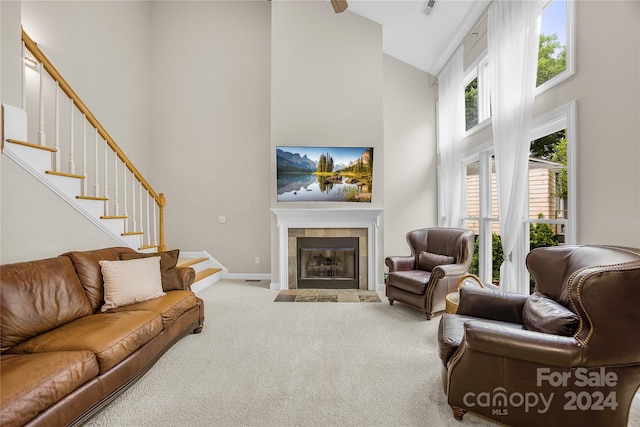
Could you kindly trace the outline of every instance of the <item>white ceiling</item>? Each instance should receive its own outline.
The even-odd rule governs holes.
[[[488,5],[490,0],[437,0],[429,16],[421,14],[426,0],[348,0],[348,11],[378,23],[382,26],[383,42],[383,51],[387,54],[403,61],[433,75],[437,75],[448,59],[462,42],[469,31]]]

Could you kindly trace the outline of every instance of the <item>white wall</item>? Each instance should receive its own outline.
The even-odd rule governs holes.
[[[154,70],[150,76],[152,89],[149,106],[151,118],[151,146],[150,158],[152,183],[167,196],[165,223],[167,245],[185,250],[206,250],[233,273],[253,273],[268,274],[270,267],[270,159],[274,155],[270,147],[270,3],[266,1],[210,1],[206,2],[153,2],[151,9],[151,62]],[[218,223],[218,216],[226,216],[226,224]],[[255,264],[255,257],[260,257],[260,264]]]
[[[406,242],[406,233],[411,230],[426,227],[437,226],[436,140],[435,103],[437,87],[433,86],[434,77],[392,57],[384,55],[384,137],[385,141],[384,154],[385,176],[384,185],[385,201],[384,224],[384,256],[408,255],[410,250]]]
[[[143,2],[24,2],[7,2],[19,9],[10,22],[12,29],[5,25],[3,13],[3,43],[5,43],[5,31],[9,29],[20,44],[20,23],[34,40],[136,165],[145,175],[149,158],[148,117],[148,4]],[[3,156],[2,163],[1,250],[3,263],[53,256],[71,249],[79,250],[114,245],[113,241],[106,237],[79,214],[47,190],[39,183]],[[9,83],[20,88],[21,61],[15,57],[16,74]],[[20,95],[8,97],[3,90],[2,100],[20,106]],[[3,50],[2,55],[3,67],[9,55]]]
[[[119,1],[22,1],[22,24],[24,29],[36,43],[123,150],[145,177],[148,173],[149,149],[149,74],[150,70],[149,17],[149,3],[140,1],[129,2]]]
[[[382,31],[379,25],[348,12],[335,14],[329,3],[324,1],[273,1],[272,9],[271,144],[270,158],[271,162],[270,184],[271,208],[336,208],[355,207],[353,202],[276,202],[275,147],[279,145],[357,146],[374,147],[373,193],[371,202],[358,207],[384,207],[383,125],[383,72]],[[272,280],[278,283],[277,237],[274,218],[272,221]]]

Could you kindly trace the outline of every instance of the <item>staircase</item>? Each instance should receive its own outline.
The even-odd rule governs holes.
[[[163,193],[156,193],[89,110],[30,38],[23,32],[22,36],[25,56],[32,58],[33,65],[23,67],[23,108],[2,104],[2,153],[19,165],[113,240],[116,245],[130,247],[141,252],[165,251],[163,215],[165,200]],[[196,281],[192,287],[193,291],[200,291],[228,274],[227,269],[205,251],[181,253],[179,265],[192,266],[196,271]],[[44,97],[52,95],[56,96],[53,111],[45,111]],[[65,114],[60,107],[59,96],[62,92],[66,96],[69,107]],[[33,75],[28,79],[26,73],[36,71],[36,87],[27,87],[27,80],[34,81]],[[27,104],[27,99],[38,99],[36,108]],[[37,116],[37,120],[28,121],[27,111]],[[45,142],[54,134],[52,147]],[[76,173],[76,163],[81,171]],[[38,129],[29,128],[36,124]],[[45,119],[52,123],[44,123]]]

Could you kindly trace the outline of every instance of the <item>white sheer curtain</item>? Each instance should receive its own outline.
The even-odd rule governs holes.
[[[464,121],[464,94],[463,71],[463,50],[461,46],[453,55],[438,76],[439,101],[438,120],[438,141],[441,158],[440,176],[441,206],[442,217],[439,223],[445,227],[460,227],[463,214],[462,209],[462,141]]]
[[[524,279],[524,219],[527,188],[528,163],[539,39],[538,18],[544,3],[540,1],[521,0],[493,1],[488,13],[488,40],[489,80],[491,87],[492,123],[497,175],[500,232],[503,246],[504,261],[500,269],[500,287],[506,291],[529,294],[529,281]]]

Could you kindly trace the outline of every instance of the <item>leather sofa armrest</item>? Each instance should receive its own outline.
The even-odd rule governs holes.
[[[463,325],[465,330],[464,341],[465,348],[487,354],[521,360],[539,364],[561,367],[573,367],[580,363],[582,350],[577,340],[573,337],[561,336],[520,329],[478,321],[470,320]]]
[[[502,292],[488,289],[469,287],[464,286],[460,288],[460,301],[457,313],[469,316],[513,323],[522,324],[522,311],[528,296],[520,294]]]
[[[181,285],[184,290],[190,290],[193,283],[194,283],[196,275],[195,270],[191,267],[176,267],[176,272]]]
[[[416,269],[416,258],[412,256],[392,256],[385,259],[385,263],[389,269],[390,272],[397,271],[407,271]]]

